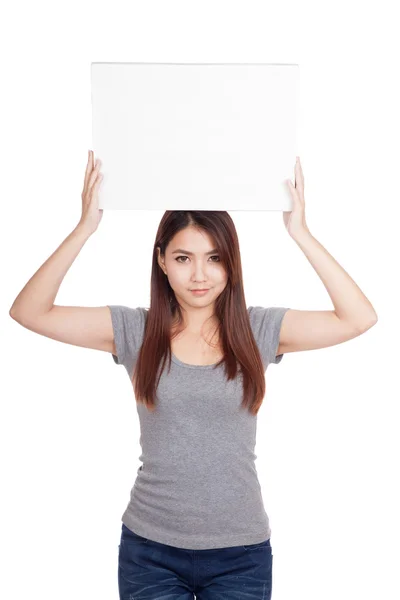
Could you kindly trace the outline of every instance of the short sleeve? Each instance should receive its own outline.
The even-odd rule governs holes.
[[[289,309],[285,307],[270,307],[266,308],[259,306],[250,306],[248,309],[249,317],[255,339],[262,355],[268,364],[272,363],[277,364],[281,362],[284,353],[276,355],[279,346],[281,325],[284,316]]]
[[[120,305],[107,305],[110,310],[116,350],[116,355],[112,354],[113,359],[116,364],[123,364],[126,368],[130,369],[135,358],[142,343],[144,332],[147,310],[142,307],[132,308]]]

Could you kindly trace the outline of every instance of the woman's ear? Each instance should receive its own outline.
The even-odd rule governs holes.
[[[160,247],[156,247],[157,255],[157,259],[158,263],[163,271],[165,275],[166,273],[165,265],[160,252]]]

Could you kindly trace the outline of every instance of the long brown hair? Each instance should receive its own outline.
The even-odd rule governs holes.
[[[226,270],[228,277],[227,285],[215,302],[215,315],[219,323],[218,330],[224,357],[213,368],[223,363],[227,380],[233,380],[240,370],[243,380],[243,398],[241,407],[256,415],[262,403],[265,393],[265,383],[264,368],[258,347],[252,332],[245,301],[238,236],[232,219],[227,211],[166,211],[161,219],[156,236],[153,252],[151,279],[151,298],[142,342],[132,379],[136,400],[145,404],[150,411],[155,410],[156,389],[167,359],[171,369],[171,347],[170,343],[173,318],[178,315],[178,328],[183,322],[181,308],[168,281],[158,262],[157,246],[163,257],[169,243],[178,232],[189,226],[195,227],[208,233],[214,240],[221,262]]]

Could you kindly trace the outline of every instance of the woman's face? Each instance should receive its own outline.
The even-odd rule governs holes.
[[[166,275],[173,290],[180,304],[196,307],[204,307],[214,303],[216,299],[222,292],[226,286],[228,279],[225,269],[220,262],[219,255],[212,238],[208,233],[190,226],[177,233],[167,246],[165,256],[161,257],[159,251],[158,262]],[[195,294],[191,290],[209,289],[203,294]]]

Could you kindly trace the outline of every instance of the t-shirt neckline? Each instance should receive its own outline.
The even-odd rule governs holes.
[[[186,363],[177,358],[173,352],[171,350],[171,357],[173,362],[183,367],[194,369],[211,369],[215,367],[218,363],[214,363],[206,365],[197,365]]]

